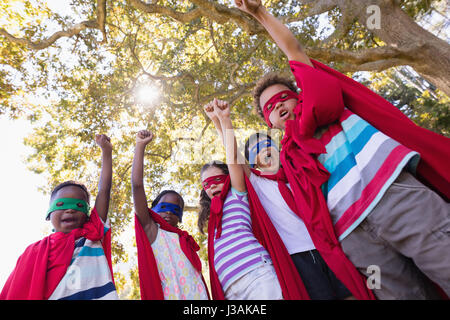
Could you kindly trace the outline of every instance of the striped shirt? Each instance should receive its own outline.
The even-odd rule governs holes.
[[[360,117],[349,110],[345,109],[339,120],[328,126],[327,130],[319,138],[326,147],[326,153],[320,155],[318,159],[330,173],[329,179],[322,187],[333,222],[336,234],[339,240],[343,239],[363,221],[380,200],[388,188],[406,166],[413,172],[419,160],[419,154],[409,149],[381,132]]]
[[[112,278],[110,270],[102,245],[101,241],[92,241],[82,237],[76,240],[72,259],[65,275],[48,300],[114,300],[119,299]],[[104,228],[105,232],[109,229],[109,225],[104,223]]]
[[[322,186],[338,239],[342,240],[359,225],[378,203],[388,188],[406,166],[413,173],[419,160],[419,154],[409,149],[381,132],[364,120],[346,108],[337,122],[330,125],[320,138],[326,147],[327,152],[320,155],[318,159],[330,173],[330,178]]]
[[[221,236],[216,240],[214,236],[214,260],[215,268],[222,286],[224,293],[230,285],[244,275],[256,268],[272,262],[268,253],[255,237],[252,231],[251,219],[247,192],[243,193],[231,188],[225,200],[223,208],[222,225],[222,231]]]

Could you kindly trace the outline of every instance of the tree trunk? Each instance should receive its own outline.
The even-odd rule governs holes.
[[[379,5],[381,12],[381,27],[378,29],[373,29],[372,32],[389,46],[396,47],[405,54],[402,60],[412,67],[427,80],[445,93],[450,97],[450,45],[446,42],[421,27],[397,5],[392,1],[380,0]],[[366,25],[369,15],[363,6],[358,17],[359,23]],[[357,1],[351,0],[354,6],[361,6],[361,1]],[[367,2],[367,6],[371,2]]]

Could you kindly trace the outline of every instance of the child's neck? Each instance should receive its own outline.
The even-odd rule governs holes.
[[[260,172],[268,174],[275,174],[279,171],[278,170],[276,171],[265,168],[257,168]]]

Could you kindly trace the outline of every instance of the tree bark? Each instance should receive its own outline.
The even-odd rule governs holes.
[[[399,51],[397,56],[398,62],[393,65],[409,65],[413,68],[427,80],[445,93],[450,97],[450,45],[446,42],[423,28],[419,25],[398,6],[395,1],[379,0],[378,4],[381,10],[381,28],[371,30],[376,36],[386,43],[388,47],[395,48]],[[357,16],[359,23],[366,25],[368,17],[366,10],[360,10]],[[375,1],[348,0],[348,3],[355,7],[365,8],[362,2],[366,2],[367,6]]]

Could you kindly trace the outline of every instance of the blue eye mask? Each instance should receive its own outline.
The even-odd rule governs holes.
[[[179,219],[181,223],[182,221],[183,212],[181,208],[181,207],[175,204],[165,202],[161,202],[156,205],[156,206],[152,208],[153,211],[157,213],[166,212],[170,212],[177,216]]]
[[[249,151],[249,161],[251,168],[254,168],[256,164],[256,158],[257,156],[263,149],[268,148],[272,146],[272,140],[268,139],[264,140],[259,141],[255,146],[253,146]],[[278,150],[275,144],[273,144],[273,147]]]

